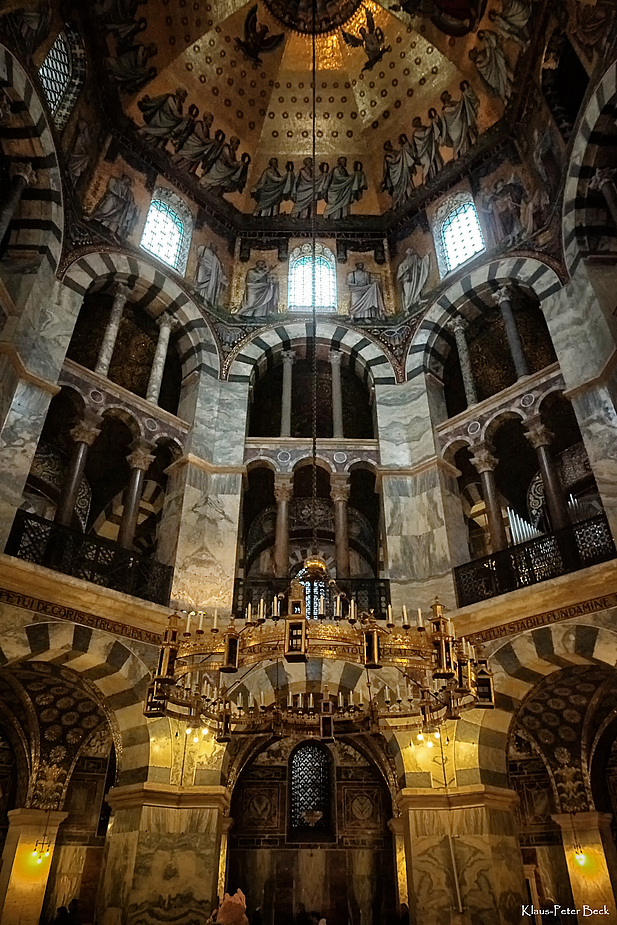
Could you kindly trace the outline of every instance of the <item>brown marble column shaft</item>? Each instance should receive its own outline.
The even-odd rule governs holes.
[[[333,438],[344,438],[343,425],[342,394],[341,371],[341,363],[342,355],[340,351],[331,351],[329,357],[331,366],[332,400]]]
[[[137,440],[131,447],[132,451],[127,458],[131,471],[129,482],[123,497],[123,512],[119,530],[118,542],[121,547],[128,549],[132,548],[136,529],[145,473],[152,463],[155,457],[149,453],[150,447]]]
[[[514,364],[517,377],[519,379],[525,376],[529,375],[529,368],[516,322],[514,317],[511,296],[511,290],[507,287],[503,287],[495,291],[494,296],[498,304],[504,323],[507,338]]]
[[[498,461],[492,454],[490,449],[485,443],[472,448],[476,454],[470,460],[480,475],[483,499],[485,503],[492,549],[493,554],[509,546],[495,479],[494,471]]]
[[[347,508],[350,491],[349,478],[348,473],[334,473],[331,477],[331,497],[334,503],[335,549],[335,555],[337,578],[347,578],[350,574],[350,564]]]
[[[463,318],[458,317],[452,322],[451,327],[455,337],[459,361],[467,404],[469,406],[476,404],[478,400],[473,374],[466,335],[467,324]]]
[[[277,507],[274,559],[275,577],[280,578],[286,578],[289,570],[289,505],[293,497],[293,475],[286,473],[276,473],[274,483],[274,491]]]
[[[291,436],[292,385],[293,371],[293,364],[295,357],[294,350],[283,351],[283,371],[280,437],[287,437]]]
[[[553,439],[553,435],[538,417],[531,420],[527,425],[526,437],[536,451],[544,488],[545,497],[548,507],[553,530],[558,530],[569,525],[570,521],[564,492],[553,456],[550,450],[550,445]]]
[[[75,509],[79,489],[83,476],[89,450],[96,438],[100,433],[100,420],[94,419],[90,420],[84,419],[71,429],[70,435],[74,442],[69,464],[66,471],[54,520],[58,524],[65,526],[71,525]]]

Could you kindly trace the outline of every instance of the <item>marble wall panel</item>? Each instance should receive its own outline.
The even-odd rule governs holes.
[[[613,373],[612,381],[581,393],[573,398],[572,403],[602,501],[614,538],[617,538],[617,407],[615,400],[617,393],[617,374]]]
[[[424,377],[419,376],[405,383],[396,385],[375,385],[376,413],[382,465],[386,467],[408,467],[416,465],[437,453],[437,444],[433,428],[440,419],[438,407],[432,408],[433,394],[428,389]]]
[[[183,386],[179,407],[178,415],[192,425],[185,448],[186,452],[219,465],[243,465],[248,405],[248,382],[221,382],[208,375],[202,370],[197,375],[188,377]]]
[[[174,473],[167,493],[160,532],[159,554],[163,562],[176,566],[172,599],[184,601],[199,609],[217,607],[223,613],[231,608],[236,562],[242,475],[234,473],[210,473],[196,465],[186,464]]]

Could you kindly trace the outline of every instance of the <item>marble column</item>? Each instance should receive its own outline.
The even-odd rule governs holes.
[[[5,198],[0,208],[0,241],[2,241],[17,211],[23,193],[27,186],[36,182],[36,174],[29,162],[10,161],[9,168],[10,185]]]
[[[566,862],[575,906],[579,909],[608,910],[603,912],[601,921],[615,925],[617,921],[617,853],[610,830],[610,815],[596,812],[579,812],[556,814],[551,817],[560,826]],[[585,916],[591,916],[592,912],[587,912]]]
[[[493,554],[509,546],[494,472],[498,462],[487,444],[479,444],[471,448],[475,454],[470,460],[480,475],[483,497],[485,504],[492,549]]]
[[[79,489],[83,476],[89,450],[100,432],[100,419],[85,419],[74,426],[70,432],[73,444],[71,455],[63,483],[54,519],[57,524],[69,527],[72,522]]]
[[[171,333],[178,325],[178,321],[175,317],[164,312],[156,319],[156,323],[159,328],[159,333],[153,361],[146,393],[146,400],[154,403],[158,402],[168,350],[169,341]]]
[[[106,798],[114,811],[105,846],[106,863],[97,898],[97,913],[94,919],[101,925],[116,925],[125,920],[127,910],[136,908],[144,921],[160,919],[160,909],[172,909],[177,922],[208,921],[217,894],[221,838],[230,799],[228,791],[221,785],[181,787],[169,784],[139,783],[111,789]]]
[[[489,922],[493,925],[509,925],[520,921],[521,907],[527,900],[523,863],[514,811],[517,801],[517,794],[505,788],[476,784],[439,790],[404,788],[399,793],[398,802],[405,827],[411,920],[419,925],[466,925]]]
[[[615,179],[617,172],[614,168],[604,168],[596,171],[589,184],[589,189],[593,191],[599,190],[602,193],[614,224],[617,226],[617,188],[615,184]]]
[[[293,370],[293,364],[295,357],[295,352],[292,350],[283,351],[283,372],[282,393],[281,416],[281,426],[280,437],[291,437],[292,386]]]
[[[275,578],[287,578],[289,569],[289,505],[293,497],[293,475],[289,473],[276,473],[274,481],[274,491],[277,507],[274,559]]]
[[[405,826],[403,816],[399,816],[388,820],[388,827],[392,833],[393,839],[393,850],[396,880],[397,896],[397,900],[398,904],[409,904],[408,875],[405,842]]]
[[[525,436],[536,451],[544,488],[544,492],[549,511],[552,529],[559,530],[569,525],[570,521],[564,492],[555,462],[549,448],[554,436],[537,416],[527,423]]]
[[[465,394],[468,407],[477,403],[477,395],[466,336],[467,324],[463,318],[458,317],[450,324],[455,337]]]
[[[130,291],[127,286],[119,285],[116,290],[108,323],[103,338],[95,367],[95,372],[105,376],[108,374],[121,321],[123,311],[127,301]]]
[[[335,550],[336,572],[338,578],[348,578],[350,573],[350,567],[347,506],[350,492],[349,475],[345,473],[332,473],[331,478],[331,497],[334,504]]]
[[[509,346],[513,360],[517,377],[519,379],[525,376],[529,375],[529,369],[519,332],[516,323],[513,312],[511,297],[511,290],[507,287],[502,287],[494,292],[494,296],[499,306],[503,321]]]
[[[119,545],[126,549],[132,549],[137,522],[145,474],[155,458],[149,451],[153,448],[139,441],[135,441],[131,446],[132,451],[127,458],[131,471],[128,485],[123,495],[123,511],[119,529],[118,540]]]
[[[53,857],[58,828],[68,816],[67,812],[20,808],[8,811],[9,826],[3,851],[0,872],[0,909],[2,913],[2,925],[35,925],[39,922]],[[37,841],[46,838],[49,842],[49,857],[42,856],[40,863],[33,854]]]
[[[342,353],[339,351],[331,351],[329,357],[331,366],[332,402],[333,438],[344,438],[343,425],[342,392],[341,375],[341,365]]]

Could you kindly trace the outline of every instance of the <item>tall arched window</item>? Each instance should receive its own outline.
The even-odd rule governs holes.
[[[316,840],[330,834],[332,830],[332,790],[330,764],[330,759],[324,747],[312,742],[302,744],[292,752],[290,759],[290,807],[289,824],[290,834],[300,838]]]
[[[318,243],[315,246],[315,256],[313,265],[313,245],[308,243],[295,249],[290,257],[288,307],[290,311],[311,312],[314,302],[317,312],[336,312],[336,268],[334,255],[328,248]]]
[[[38,75],[56,126],[60,132],[67,123],[85,79],[85,52],[81,36],[71,25],[67,24],[63,31],[59,33],[39,69]]]
[[[180,197],[171,190],[161,188],[154,191],[141,240],[141,247],[180,273],[185,272],[192,232],[192,218],[189,209]]]
[[[485,250],[485,244],[475,204],[469,192],[461,192],[447,199],[437,211],[435,217],[434,236],[440,272],[442,277],[463,264],[479,253]]]

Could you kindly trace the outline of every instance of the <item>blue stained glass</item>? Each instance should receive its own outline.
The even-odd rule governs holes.
[[[475,206],[472,202],[465,202],[448,214],[441,227],[441,237],[447,272],[454,269],[485,249],[485,245]]]

